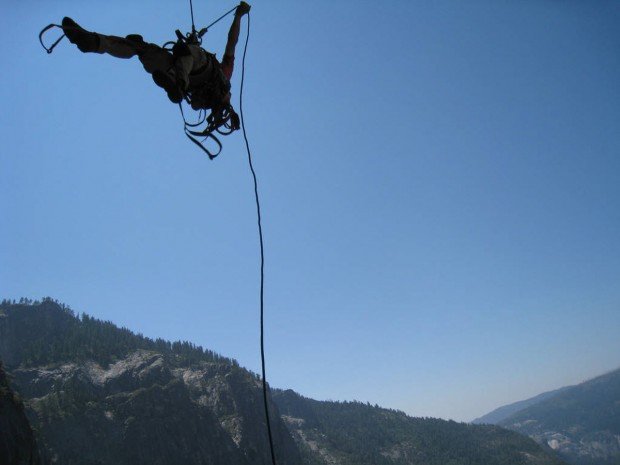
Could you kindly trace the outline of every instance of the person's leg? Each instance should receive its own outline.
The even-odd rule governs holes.
[[[164,68],[160,67],[152,71],[149,71],[142,56],[140,58],[148,72],[152,72],[153,79],[156,84],[166,90],[169,99],[174,103],[178,103],[182,101],[188,88],[190,73],[198,67],[202,66],[204,59],[202,56],[203,52],[199,46],[181,43],[177,43],[173,49],[170,65]]]
[[[119,58],[127,59],[139,54],[147,44],[142,40],[132,40],[120,37],[97,34],[99,38],[99,47],[97,51],[99,53],[106,53],[112,56]],[[137,35],[127,36],[130,37],[137,37]]]
[[[175,103],[179,103],[183,98],[183,91],[176,81],[174,66],[174,57],[170,52],[155,44],[144,42],[142,36],[135,34],[129,35],[125,38],[100,34],[85,30],[70,18],[65,17],[62,22],[63,30],[71,42],[77,45],[82,52],[106,53],[115,57],[127,59],[137,55],[145,70],[151,75],[156,84],[167,92],[169,99]]]
[[[122,58],[127,59],[139,54],[146,44],[140,36],[134,34],[125,38],[100,34],[85,30],[70,18],[65,17],[62,22],[62,26],[63,30],[70,42],[74,43],[83,52],[106,53],[118,58]]]
[[[145,44],[138,56],[140,61],[147,72],[151,74],[155,84],[164,89],[167,94],[169,99],[174,103],[179,103],[183,100],[184,93],[178,84],[174,75],[174,57],[170,52],[154,44]]]
[[[157,71],[167,72],[173,69],[174,63],[174,58],[170,52],[155,44],[149,43],[145,43],[141,51],[139,52],[138,57],[144,68],[147,73],[152,74]]]
[[[175,74],[176,60],[170,52],[154,44],[147,44],[143,52],[138,56],[141,62],[147,72],[151,73],[155,84],[164,89],[167,94],[169,99],[174,103],[179,103],[183,100],[184,94],[184,90],[177,80]]]

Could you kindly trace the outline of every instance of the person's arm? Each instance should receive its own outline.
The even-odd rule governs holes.
[[[234,57],[235,53],[235,49],[237,44],[240,32],[240,26],[241,18],[250,11],[251,6],[247,2],[241,1],[236,10],[235,15],[228,34],[228,37],[224,55],[228,55],[230,57]]]

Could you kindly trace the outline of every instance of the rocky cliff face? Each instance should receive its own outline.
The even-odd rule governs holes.
[[[257,402],[261,394],[259,381],[239,368],[204,362],[190,368],[178,368],[170,365],[163,355],[150,351],[138,350],[107,367],[91,362],[81,364],[69,363],[54,367],[30,367],[13,369],[17,389],[28,399],[29,413],[47,450],[59,464],[132,464],[220,464],[243,465],[270,462],[262,413],[262,404]],[[282,456],[280,462],[286,464],[298,464],[294,443],[282,425],[276,429],[276,438]]]
[[[258,378],[248,375],[247,371],[240,369],[231,370],[217,364],[205,364],[189,369],[177,369],[173,373],[186,384],[193,400],[200,405],[208,408],[217,418],[220,424],[248,459],[253,463],[271,463],[268,441],[262,393],[262,383]],[[275,405],[270,400],[270,415],[274,440],[278,444],[275,448],[277,463],[301,463],[299,452]]]
[[[4,465],[42,465],[42,463],[32,429],[24,412],[24,405],[9,386],[7,377],[1,363],[0,366],[0,463]]]

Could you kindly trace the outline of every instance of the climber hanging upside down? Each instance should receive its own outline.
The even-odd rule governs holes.
[[[185,38],[177,31],[179,39],[173,47],[172,52],[155,44],[145,42],[139,34],[131,34],[124,38],[87,31],[70,18],[65,17],[62,22],[62,28],[70,42],[75,44],[82,52],[106,53],[119,58],[130,58],[137,55],[146,71],[151,74],[155,83],[166,91],[169,99],[174,103],[179,103],[185,98],[189,101],[193,109],[211,109],[213,114],[217,114],[220,110],[230,107],[230,81],[233,72],[235,49],[239,36],[241,18],[250,11],[250,5],[242,0],[235,11],[235,15],[229,31],[224,54],[220,64],[214,55],[201,48],[199,36],[194,32]]]

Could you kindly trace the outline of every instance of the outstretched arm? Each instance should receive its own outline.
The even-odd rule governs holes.
[[[250,11],[250,5],[243,1],[241,1],[236,10],[235,15],[228,34],[227,43],[221,65],[222,70],[227,79],[230,80],[233,73],[235,48],[237,44],[240,32],[240,26],[241,18]]]
[[[235,50],[238,40],[240,32],[240,26],[241,18],[250,11],[250,5],[244,1],[241,1],[236,10],[235,15],[228,34],[228,37],[224,55],[226,55],[232,58],[235,54]]]

